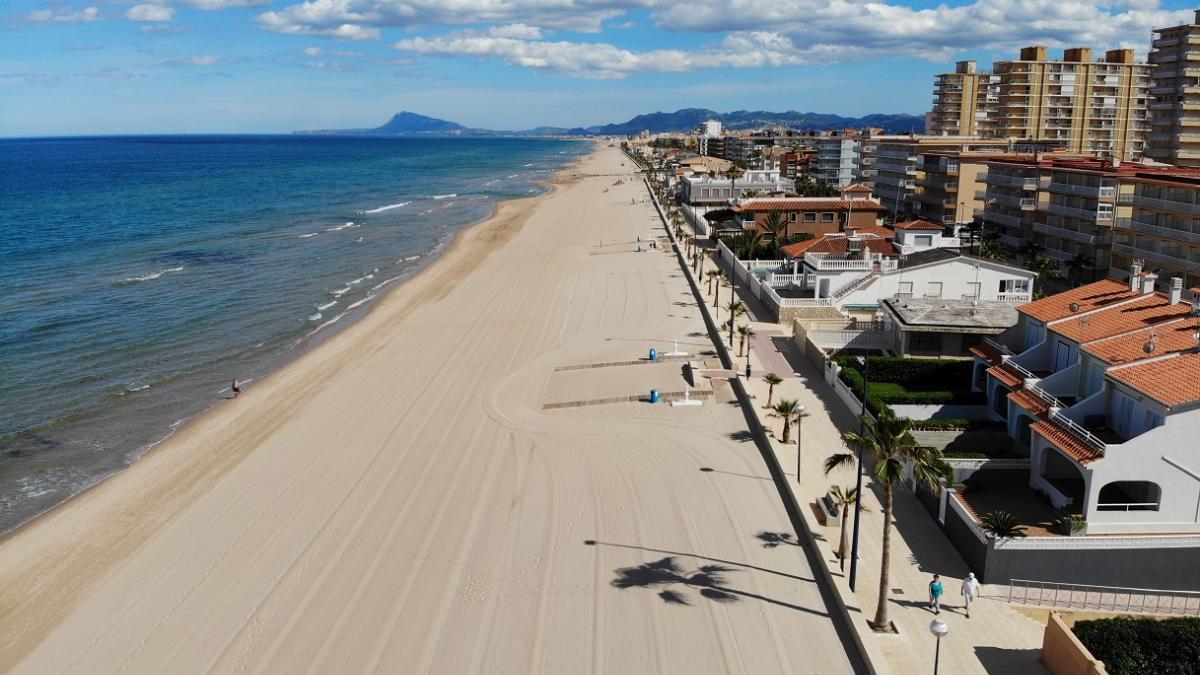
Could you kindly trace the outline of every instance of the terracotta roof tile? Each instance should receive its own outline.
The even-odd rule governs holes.
[[[856,193],[863,194],[861,193],[869,194],[873,193],[873,189],[861,183],[853,184],[841,190],[842,193]]]
[[[1094,447],[1055,422],[1046,420],[1033,423],[1030,428],[1041,435],[1049,442],[1069,456],[1082,464],[1086,464],[1102,457],[1102,453]]]
[[[1078,343],[1084,343],[1128,333],[1188,316],[1192,310],[1190,304],[1184,303],[1171,304],[1166,296],[1158,292],[1135,300],[1070,319],[1051,324],[1051,330]]]
[[[863,199],[813,198],[770,198],[766,199],[748,199],[731,208],[736,212],[800,211],[845,211],[843,210],[886,212],[887,208],[875,201]]]
[[[896,233],[890,228],[883,226],[867,226],[869,227],[847,228],[846,232],[849,234],[852,232],[859,236],[864,236],[871,235],[886,239],[893,239]]]
[[[1024,377],[1018,372],[1007,365],[1002,363],[987,370],[987,373],[995,378],[1002,383],[1009,387],[1014,388],[1020,387],[1024,381]]]
[[[824,237],[815,240],[815,244],[804,252],[852,255],[849,251],[848,237]],[[889,257],[898,257],[899,253],[891,241],[873,237],[862,237],[860,241],[863,249]]]
[[[781,248],[782,253],[789,258],[795,258],[803,255],[807,251],[821,241],[824,237],[818,237],[795,243],[786,245]]]
[[[1045,400],[1038,396],[1028,389],[1022,389],[1008,394],[1008,399],[1028,411],[1035,416],[1041,419],[1045,417],[1048,413],[1049,405]]]
[[[1187,351],[1197,347],[1196,334],[1200,329],[1196,321],[1184,319],[1176,319],[1129,333],[1092,342],[1083,346],[1084,351],[1110,364],[1119,365],[1147,359],[1160,357],[1168,354]],[[1148,353],[1144,347],[1152,340],[1154,344],[1154,350]]]
[[[922,231],[927,230],[931,231],[935,230],[940,232],[944,230],[944,226],[925,220],[912,220],[893,224],[893,228],[899,230],[918,230]]]
[[[970,348],[970,352],[984,361],[991,367],[1000,363],[1002,354],[999,350],[985,343],[983,343]]]
[[[1130,291],[1127,284],[1113,280],[1105,279],[1064,292],[1026,303],[1017,308],[1019,312],[1038,320],[1046,322],[1053,321],[1132,299],[1141,296],[1140,292]],[[1069,307],[1073,302],[1079,305],[1077,312],[1072,312]]]
[[[1131,366],[1112,368],[1107,371],[1108,376],[1135,389],[1168,407],[1173,407],[1200,401],[1200,353],[1190,352]]]

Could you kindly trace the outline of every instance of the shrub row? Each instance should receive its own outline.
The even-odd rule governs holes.
[[[1176,675],[1200,673],[1200,618],[1175,618],[1163,620],[1123,618],[1077,621],[1072,631],[1096,658],[1103,661],[1109,675]]]
[[[958,390],[970,385],[973,366],[973,361],[942,359],[916,359],[900,357],[869,356],[871,379],[875,381],[896,383],[910,390]],[[857,368],[856,356],[841,356],[834,359],[843,367]]]
[[[1003,431],[1007,428],[1003,423],[990,420],[953,418],[913,420],[911,428],[915,430],[936,431],[944,430],[959,431]]]

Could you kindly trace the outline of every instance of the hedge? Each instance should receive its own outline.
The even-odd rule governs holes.
[[[868,356],[872,381],[889,382],[898,384],[909,390],[958,390],[970,386],[974,362],[967,360],[937,359],[916,359],[901,357]],[[843,367],[859,368],[855,356],[841,356],[834,359]]]
[[[1109,675],[1180,675],[1200,673],[1200,618],[1175,618],[1163,620],[1122,618],[1077,621],[1072,631],[1096,658],[1103,661]]]
[[[944,430],[959,431],[1003,431],[1007,429],[1004,423],[980,419],[944,418],[913,420],[912,425],[913,430],[936,431]]]

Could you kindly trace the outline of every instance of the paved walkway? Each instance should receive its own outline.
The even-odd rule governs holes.
[[[927,607],[927,586],[933,574],[941,574],[946,591],[941,616],[951,629],[941,649],[941,673],[1046,673],[1038,660],[1044,626],[1008,606],[1006,589],[985,587],[968,620],[961,608],[960,581],[970,569],[910,490],[897,490],[894,509],[889,588],[889,618],[899,628],[899,635],[873,634],[894,673],[921,673],[933,669],[935,642],[927,627],[934,616]],[[788,340],[778,339],[792,331],[775,323],[760,321],[764,309],[752,298],[739,298],[749,306],[751,323],[757,334],[752,342],[751,362],[754,374],[747,387],[753,396],[765,403],[768,388],[760,376],[773,371],[785,381],[775,387],[774,399],[797,399],[806,406],[808,414],[802,421],[803,457],[797,499],[816,536],[821,553],[836,569],[835,551],[840,532],[837,523],[825,528],[817,524],[810,505],[833,485],[854,486],[853,469],[844,469],[825,477],[822,464],[827,456],[844,450],[841,433],[858,429],[858,421],[824,382],[821,372]],[[871,512],[862,514],[857,589],[854,596],[864,620],[873,618],[877,602],[882,533],[880,497],[865,478],[868,488],[863,503]],[[786,446],[775,440],[775,451],[785,472],[794,478],[797,462],[794,442]],[[782,423],[759,411],[765,425],[779,433]],[[720,292],[728,298],[728,286]]]

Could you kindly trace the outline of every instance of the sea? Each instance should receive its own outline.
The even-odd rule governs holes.
[[[108,137],[0,140],[0,534],[7,532],[132,463],[192,417],[230,396],[229,383],[236,377],[246,388],[367,312],[374,300],[430,263],[461,229],[486,217],[497,201],[534,195],[547,189],[538,183],[589,151],[590,144],[567,140],[294,136]]]

